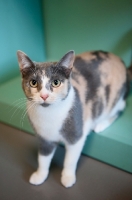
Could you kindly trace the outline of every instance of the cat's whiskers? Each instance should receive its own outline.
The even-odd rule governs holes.
[[[11,106],[15,107],[15,106],[21,102],[26,101],[28,99],[26,98],[22,98],[18,99],[11,103]]]
[[[15,115],[17,115],[21,110],[22,109],[24,108],[24,110],[22,114],[23,115],[26,111],[26,103],[28,99],[26,98],[21,98],[16,100],[10,105],[14,106],[9,110],[9,112],[13,111],[13,114],[11,116],[9,121],[11,121]],[[37,100],[34,101],[37,102]]]
[[[18,110],[19,112],[21,108],[25,107],[26,102],[26,98],[22,98],[20,99],[19,99],[13,102],[13,104],[16,104],[13,106],[14,107],[9,110],[10,113],[14,108],[15,110],[11,116],[10,118],[10,122],[14,116],[17,112]],[[16,107],[17,107],[17,108],[16,109]]]
[[[23,124],[24,120],[24,119],[29,110],[35,107],[36,106],[36,102],[38,101],[33,100],[32,99],[31,104],[26,110],[26,111],[23,112],[20,120],[21,127],[23,127],[23,126],[24,122]]]

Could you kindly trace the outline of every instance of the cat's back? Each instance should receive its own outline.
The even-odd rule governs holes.
[[[110,85],[115,87],[118,88],[126,81],[126,69],[124,64],[121,59],[117,56],[111,53],[106,52],[102,51],[94,51],[90,52],[86,52],[76,56],[75,58],[73,72],[72,77],[72,81],[75,86],[75,82],[81,85],[89,85],[89,89],[93,89],[100,86],[105,87],[109,85],[110,88]]]
[[[82,100],[83,105],[88,105],[89,103],[89,107],[91,110],[93,106],[93,102],[98,101],[103,102],[106,106],[110,108],[115,100],[116,99],[120,98],[116,96],[125,95],[126,90],[127,78],[125,65],[119,57],[111,53],[109,53],[102,51],[93,51],[91,52],[86,52],[76,56],[75,58],[73,71],[72,78],[72,85],[79,91],[81,102]]]
[[[73,79],[75,74],[79,73],[85,77],[87,76],[91,76],[95,77],[99,75],[102,76],[108,75],[111,76],[111,74],[117,76],[121,75],[120,76],[121,79],[125,79],[123,78],[126,77],[126,71],[125,66],[121,59],[117,56],[111,53],[103,51],[90,51],[92,52],[87,52],[80,54],[75,57],[73,73]]]

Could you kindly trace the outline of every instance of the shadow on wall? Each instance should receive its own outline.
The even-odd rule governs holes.
[[[119,39],[113,48],[113,50],[112,51],[116,54],[122,56],[124,56],[122,55],[128,52],[128,49],[132,49],[132,29],[128,31],[123,37]],[[131,56],[129,59],[128,57],[128,60],[132,60]]]

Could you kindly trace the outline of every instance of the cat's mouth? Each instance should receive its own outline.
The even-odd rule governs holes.
[[[50,104],[45,102],[40,104],[42,105],[40,106],[46,107],[50,106]]]

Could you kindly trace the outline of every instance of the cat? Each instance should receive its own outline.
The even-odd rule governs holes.
[[[121,59],[112,53],[101,51],[96,51],[86,52],[75,56],[74,51],[70,51],[63,56],[58,62],[33,62],[23,51],[17,51],[18,61],[22,78],[22,87],[27,98],[27,110],[29,119],[37,135],[39,143],[38,164],[38,170],[32,174],[29,180],[30,183],[36,185],[42,184],[48,178],[50,164],[58,143],[61,142],[65,145],[66,151],[63,170],[62,169],[61,181],[62,185],[67,188],[72,186],[76,181],[76,170],[78,161],[87,136],[93,129],[97,133],[102,131],[115,121],[121,111],[123,111],[126,105],[126,99],[129,88],[128,73],[124,64]]]

